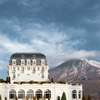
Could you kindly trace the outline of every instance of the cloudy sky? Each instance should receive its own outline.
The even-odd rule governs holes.
[[[0,77],[4,79],[7,75],[7,66],[11,55],[16,52],[40,52],[46,55],[47,57],[50,68],[55,67],[60,64],[60,63],[73,58],[86,58],[95,60],[100,61],[100,0],[0,0]]]

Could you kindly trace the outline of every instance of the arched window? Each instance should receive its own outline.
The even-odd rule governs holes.
[[[74,90],[72,92],[72,98],[75,99],[77,98],[77,92],[78,91]]]
[[[80,100],[81,98],[81,91],[80,89],[78,93],[80,93],[78,95]]]
[[[45,60],[43,59],[41,59],[41,65],[45,65]]]
[[[28,99],[29,98],[33,98],[34,94],[34,93],[30,88],[27,92]]]
[[[12,65],[16,65],[16,59],[12,59]]]
[[[21,59],[21,65],[25,65],[25,60],[23,59]]]
[[[32,61],[32,65],[36,65],[36,59],[33,59]]]
[[[22,90],[18,91],[18,98],[21,99],[25,98],[25,91],[21,89]]]
[[[31,65],[30,60],[31,59],[27,59],[27,65]]]
[[[47,98],[51,98],[51,91],[50,90],[46,90],[44,93],[44,94],[46,97]]]
[[[39,98],[37,99],[42,98],[42,91],[41,90],[37,90],[36,93],[36,98]]]
[[[9,93],[9,99],[14,99],[16,96],[16,91],[12,89]]]

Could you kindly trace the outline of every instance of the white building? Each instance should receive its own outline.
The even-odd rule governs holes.
[[[18,100],[25,100],[27,96],[28,98],[28,100],[36,100],[32,98],[35,97],[39,100],[45,100],[43,99],[45,96],[46,100],[56,100],[58,99],[58,95],[61,99],[63,92],[65,92],[67,100],[82,100],[82,85],[78,85],[67,84],[53,83],[49,81],[48,76],[48,72],[49,66],[47,64],[47,60],[44,54],[38,53],[14,53],[10,58],[10,59],[8,67],[8,74],[10,78],[11,83],[1,83],[0,86],[0,92],[2,99],[2,100],[6,100],[5,99],[6,96],[7,100],[16,100],[14,99],[18,98]],[[35,82],[32,84],[30,84],[30,82]]]

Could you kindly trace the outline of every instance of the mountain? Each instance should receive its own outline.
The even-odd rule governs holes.
[[[93,60],[89,60],[85,58],[83,59],[73,59],[69,60],[54,68],[49,71],[49,79],[54,78],[52,79],[56,82],[63,81],[70,82],[75,84],[76,83],[83,84],[83,92],[86,94],[91,94],[93,100],[97,100],[95,99],[98,98],[100,99],[100,62],[98,62]]]
[[[98,67],[100,68],[100,62],[95,61],[93,60],[89,60],[85,58],[81,60],[88,62],[86,63],[88,63],[93,66]]]
[[[94,60],[82,59],[72,59],[70,60],[65,62],[58,66],[54,68],[49,71],[49,76],[51,79],[53,75],[54,80],[57,81],[63,81],[72,82],[78,80],[78,81],[81,80],[85,80],[89,79],[87,80],[94,79],[100,79],[100,67],[99,62],[93,61]]]

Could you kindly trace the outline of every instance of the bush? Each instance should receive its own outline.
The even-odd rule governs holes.
[[[14,82],[14,84],[18,84],[18,82]]]
[[[28,82],[31,84],[33,84],[35,82],[32,80]]]
[[[0,83],[4,83],[4,80],[2,79],[0,79]]]
[[[44,84],[48,82],[46,82],[41,82],[41,84]]]
[[[26,96],[26,100],[28,100],[28,96]]]
[[[62,84],[66,84],[66,82],[64,81],[59,81],[58,83]]]
[[[36,97],[34,95],[33,100],[36,100]]]

